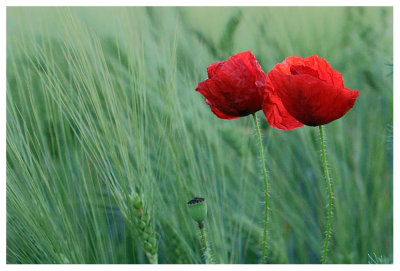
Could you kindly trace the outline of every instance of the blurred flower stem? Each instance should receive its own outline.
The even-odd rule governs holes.
[[[262,250],[262,254],[261,263],[264,264],[266,263],[266,247],[267,243],[268,223],[269,201],[268,187],[268,183],[266,169],[265,165],[264,154],[261,135],[259,124],[255,113],[252,114],[253,117],[257,133],[259,144],[259,149],[262,167],[264,182],[265,200],[264,198],[265,203],[264,216],[264,224],[263,237]]]
[[[324,130],[322,125],[320,125],[319,128],[321,144],[321,149],[322,161],[324,169],[326,184],[327,184],[329,200],[328,207],[328,218],[326,230],[325,234],[325,238],[323,250],[322,264],[325,264],[327,259],[327,255],[328,249],[331,230],[332,219],[333,213],[333,204],[332,185],[327,164],[325,145],[325,141]]]

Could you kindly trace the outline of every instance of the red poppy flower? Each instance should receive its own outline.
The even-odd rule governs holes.
[[[266,76],[252,53],[248,51],[234,55],[227,60],[214,63],[208,66],[208,79],[199,83],[196,90],[204,95],[206,103],[208,104],[215,115],[222,119],[233,119],[254,113],[262,109],[265,94],[266,82]]]
[[[263,105],[264,112],[270,125],[280,129],[290,130],[304,125],[315,126],[326,124],[341,117],[349,111],[353,106],[359,94],[357,90],[351,90],[344,87],[343,82],[342,75],[333,69],[327,61],[314,55],[303,59],[297,56],[286,58],[284,62],[278,64],[267,74],[267,85],[270,89]],[[290,125],[286,125],[282,118],[287,118],[291,121]],[[279,105],[283,105],[286,110],[281,113]],[[291,119],[285,113],[291,114]]]

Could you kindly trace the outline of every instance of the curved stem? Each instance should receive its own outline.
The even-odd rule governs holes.
[[[265,201],[264,218],[263,242],[262,245],[262,257],[261,261],[264,265],[266,261],[266,251],[268,227],[268,220],[269,202],[268,185],[267,176],[264,158],[264,153],[262,144],[262,140],[260,130],[259,124],[256,116],[255,113],[252,113],[255,124],[256,129],[259,143],[259,149],[262,168],[264,180]]]
[[[330,236],[332,220],[333,212],[333,204],[332,185],[331,180],[329,174],[327,163],[325,147],[325,140],[323,128],[320,124],[319,128],[321,144],[322,159],[324,170],[326,183],[328,188],[329,203],[328,204],[328,220],[325,235],[325,239],[324,243],[323,252],[322,264],[326,263],[328,248]]]

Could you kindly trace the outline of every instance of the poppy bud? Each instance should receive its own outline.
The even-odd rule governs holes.
[[[205,199],[200,197],[196,197],[194,198],[188,202],[188,209],[191,216],[195,221],[199,223],[199,224],[203,222],[207,215],[207,205]]]

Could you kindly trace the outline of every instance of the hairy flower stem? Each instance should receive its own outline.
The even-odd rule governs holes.
[[[331,180],[329,174],[327,163],[325,147],[325,140],[324,133],[322,125],[320,125],[319,128],[321,144],[322,160],[323,165],[324,169],[326,184],[327,182],[329,200],[328,207],[328,218],[326,230],[325,234],[325,238],[323,250],[322,264],[326,263],[328,248],[331,230],[332,219],[333,213],[333,204],[332,185]]]
[[[264,158],[264,154],[261,135],[259,124],[255,113],[252,113],[257,133],[259,144],[259,149],[261,161],[264,180],[265,201],[264,218],[263,242],[262,245],[262,258],[261,260],[262,264],[266,264],[266,247],[267,243],[268,223],[269,201],[268,187],[268,183],[266,170]]]
[[[204,259],[206,264],[212,264],[213,262],[210,253],[208,249],[208,245],[203,222],[199,222],[198,225],[200,230],[202,242],[202,248],[204,255]]]
[[[201,235],[202,243],[204,251],[205,250],[209,249],[208,248],[207,242],[205,234],[204,225],[203,223],[199,223],[199,227]]]

